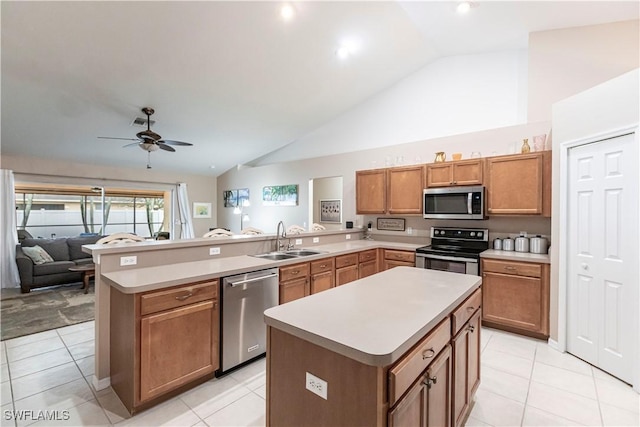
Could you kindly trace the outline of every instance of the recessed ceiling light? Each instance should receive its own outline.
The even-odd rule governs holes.
[[[468,13],[471,8],[475,6],[472,2],[466,1],[465,1],[458,3],[458,4],[456,9],[458,13],[463,14]]]
[[[281,17],[282,17],[284,21],[288,21],[292,19],[293,18],[295,14],[295,10],[292,5],[287,3],[282,6],[280,10]]]
[[[210,169],[214,169],[217,167],[215,165],[211,165],[210,168]]]

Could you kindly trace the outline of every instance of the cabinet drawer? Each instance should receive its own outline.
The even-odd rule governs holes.
[[[481,304],[482,298],[481,289],[478,289],[468,298],[453,312],[452,319],[452,335],[456,335],[457,333],[462,327],[473,315],[477,311]]]
[[[334,258],[327,258],[316,261],[310,262],[311,274],[315,274],[333,270],[334,266]]]
[[[280,268],[279,278],[280,282],[307,276],[309,275],[309,263],[300,263],[302,264],[297,264],[285,267]]]
[[[142,294],[140,298],[140,311],[141,315],[145,315],[175,308],[206,300],[217,299],[218,291],[218,281],[215,280],[202,283],[174,288]]]
[[[386,260],[391,260],[409,262],[415,262],[415,252],[402,251],[392,250],[385,250],[384,255]]]
[[[399,360],[389,371],[389,405],[391,406],[408,390],[411,385],[431,363],[450,340],[451,323],[448,316],[431,332],[412,349]]]
[[[336,268],[341,268],[349,266],[356,265],[358,261],[358,254],[354,253],[355,254],[351,254],[339,256],[335,258],[335,264]]]
[[[363,251],[358,254],[359,256],[359,262],[364,262],[372,260],[375,260],[377,257],[377,252],[376,248],[371,250]]]
[[[540,264],[519,262],[504,261],[492,259],[483,259],[483,272],[491,272],[523,276],[534,277],[541,277],[542,266]]]

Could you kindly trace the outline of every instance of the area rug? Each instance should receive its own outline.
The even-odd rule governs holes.
[[[1,340],[5,340],[83,322],[94,320],[94,287],[90,286],[88,294],[84,294],[81,283],[38,290],[33,290],[27,294],[12,293],[8,294],[3,293],[0,312],[0,330]]]

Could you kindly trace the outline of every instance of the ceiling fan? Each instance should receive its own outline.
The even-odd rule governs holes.
[[[142,149],[148,152],[150,158],[150,153],[159,149],[171,152],[175,152],[175,150],[172,146],[192,146],[193,144],[185,142],[172,140],[164,139],[158,134],[154,132],[150,129],[151,117],[155,112],[153,108],[149,107],[145,107],[140,110],[147,115],[147,129],[136,134],[136,138],[101,137],[97,138],[104,139],[126,140],[135,141],[135,142],[123,146],[126,147],[137,145]],[[152,168],[148,162],[147,169]]]

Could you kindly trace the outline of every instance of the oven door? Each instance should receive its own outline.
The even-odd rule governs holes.
[[[420,268],[430,269],[444,271],[473,275],[479,275],[479,263],[477,259],[460,257],[417,253],[416,256],[416,266]]]

